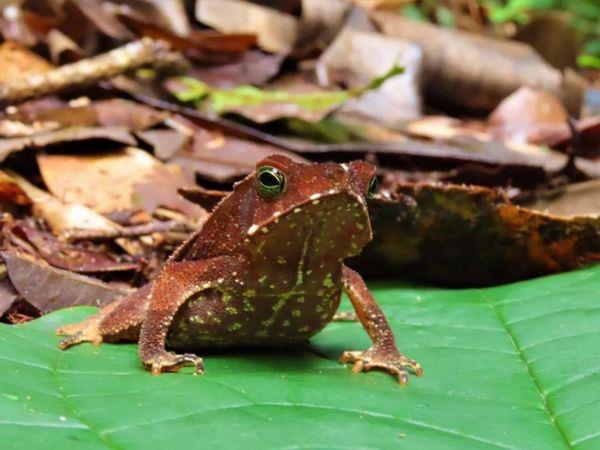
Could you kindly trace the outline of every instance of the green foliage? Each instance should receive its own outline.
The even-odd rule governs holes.
[[[313,340],[312,347],[292,351],[217,353],[206,356],[206,375],[196,377],[189,372],[153,376],[141,369],[135,345],[82,345],[64,352],[58,350],[54,329],[62,324],[82,320],[93,308],[66,309],[22,326],[0,326],[0,447],[4,449],[67,449],[234,448],[257,449],[283,448],[396,449],[594,449],[600,446],[600,266],[579,271],[495,288],[452,290],[379,284],[373,290],[388,315],[402,350],[424,364],[425,377],[411,377],[408,387],[401,388],[390,375],[375,372],[356,374],[336,362],[342,350],[366,349],[369,343],[359,323],[332,323]]]
[[[317,142],[332,143],[347,143],[366,140],[366,138],[360,127],[354,125],[349,125],[334,118],[327,117],[317,122],[311,122],[295,118],[286,118],[283,124],[285,128],[286,134],[293,135],[298,137],[312,140]]]
[[[569,12],[571,16],[571,24],[581,37],[583,44],[582,54],[586,55],[580,60],[580,65],[591,67],[595,67],[595,61],[588,57],[600,58],[600,47],[597,43],[600,39],[600,0],[479,0],[480,4],[485,8],[491,21],[497,23],[513,22],[522,25],[528,23],[532,15],[537,12],[556,10]],[[453,13],[439,0],[418,0],[404,6],[400,13],[412,19],[421,20],[426,20],[430,17],[443,27],[454,27]]]
[[[278,90],[267,90],[247,85],[238,86],[231,89],[224,89],[214,88],[199,80],[188,77],[181,77],[180,81],[185,85],[187,89],[174,93],[178,100],[186,102],[192,101],[201,102],[207,100],[211,103],[211,109],[218,113],[223,113],[239,107],[279,103],[291,103],[305,110],[329,110],[352,98],[357,97],[368,91],[378,89],[384,82],[393,77],[403,73],[403,68],[394,65],[385,74],[370,81],[366,86],[354,89],[329,92],[294,93]]]
[[[600,70],[600,57],[597,57],[593,55],[583,54],[578,57],[577,61],[579,66],[586,68],[588,68]]]

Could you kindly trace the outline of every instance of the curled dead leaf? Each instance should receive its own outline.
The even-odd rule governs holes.
[[[495,191],[481,187],[419,183],[400,183],[392,187],[388,198],[377,198],[370,202],[369,208],[374,232],[374,240],[353,263],[366,276],[383,276],[402,277],[448,285],[481,285],[498,284],[577,268],[600,260],[600,216],[562,217],[522,208],[509,203],[504,196]]]
[[[79,305],[90,305],[102,307],[128,293],[126,290],[115,288],[96,279],[52,267],[43,261],[35,259],[30,256],[4,252],[2,256],[6,264],[11,282],[20,295],[39,310],[45,313],[59,309]]]

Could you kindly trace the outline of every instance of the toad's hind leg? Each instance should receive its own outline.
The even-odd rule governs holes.
[[[57,334],[65,336],[59,343],[60,349],[65,349],[83,342],[90,342],[97,346],[104,342],[134,342],[138,340],[140,329],[148,304],[151,284],[147,284],[126,297],[111,303],[95,314],[82,322],[61,327],[57,330]]]

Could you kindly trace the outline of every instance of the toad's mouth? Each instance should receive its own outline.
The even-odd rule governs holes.
[[[310,249],[310,253],[316,255],[332,255],[341,260],[359,254],[362,249],[372,238],[371,228],[368,213],[363,200],[351,193],[341,192],[314,200],[301,206],[300,211],[291,215],[298,215],[297,220],[292,219],[288,224],[292,232],[296,225],[303,231],[297,234],[299,244]]]

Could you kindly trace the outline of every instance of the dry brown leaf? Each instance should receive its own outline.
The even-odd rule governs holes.
[[[115,232],[120,228],[117,224],[88,208],[80,204],[74,204],[62,202],[55,197],[44,191],[36,187],[20,176],[14,173],[7,173],[0,171],[0,176],[11,179],[15,182],[24,193],[28,196],[32,203],[32,209],[35,216],[43,218],[48,224],[53,233],[57,235],[68,232],[75,229],[83,229],[97,231]]]
[[[11,282],[20,295],[39,310],[45,313],[53,311],[57,309],[80,305],[90,305],[102,307],[128,293],[128,291],[115,288],[96,279],[52,267],[43,261],[35,259],[27,255],[6,252],[2,254],[4,260],[5,260]]]
[[[257,162],[270,155],[277,154],[282,154],[299,162],[307,162],[307,160],[291,152],[284,151],[277,147],[225,135],[217,131],[210,131],[206,129],[199,129],[195,132],[192,148],[188,151],[182,152],[171,161],[178,165],[191,176],[198,175],[203,178],[218,183],[230,183],[245,176],[254,170]]]
[[[49,131],[45,131],[30,136],[18,137],[0,140],[0,162],[4,160],[11,153],[29,148],[42,148],[50,145],[76,141],[82,141],[97,140],[110,141],[126,145],[134,145],[136,141],[126,128],[120,127],[70,127],[61,129]]]
[[[322,54],[317,64],[317,74],[322,85],[328,85],[333,81],[342,81],[351,88],[363,86],[373,79],[384,74],[391,67],[395,65],[404,68],[404,73],[388,80],[378,89],[364,93],[361,97],[349,100],[341,106],[340,111],[356,113],[375,119],[388,126],[397,127],[405,121],[419,117],[421,113],[421,103],[419,83],[423,54],[419,47],[409,42],[384,36],[377,33],[365,32],[346,27],[336,38],[329,48]]]
[[[411,122],[406,125],[406,131],[411,135],[457,146],[475,152],[487,151],[489,153],[520,155],[524,161],[543,166],[546,171],[555,172],[561,169],[566,163],[567,159],[565,155],[558,152],[542,148],[535,145],[510,141],[501,141],[484,130],[486,126],[480,126],[478,130],[475,126],[469,126],[460,120],[445,116],[428,116],[419,120]]]
[[[52,69],[53,67],[49,62],[21,45],[14,42],[5,42],[0,45],[0,83],[4,83],[21,78],[26,74],[43,73]]]
[[[303,49],[322,48],[328,45],[338,33],[343,26],[347,15],[350,9],[350,5],[344,0],[330,0],[326,1],[318,0],[302,0],[302,13],[297,46]]]
[[[104,2],[100,2],[96,0],[70,0],[89,21],[92,22],[95,27],[103,33],[115,39],[126,40],[131,40],[135,38],[135,35],[116,18],[116,16],[105,7]]]
[[[283,59],[283,55],[273,54],[269,54],[256,50],[251,50],[244,53],[241,59],[232,63],[213,66],[201,66],[193,68],[188,75],[198,79],[214,87],[221,88],[229,88],[244,84],[257,85],[263,84],[277,74]]]
[[[18,293],[14,289],[7,278],[2,278],[4,279],[0,279],[0,317],[11,307],[18,297]],[[3,275],[6,276],[6,274]]]
[[[33,221],[20,220],[11,229],[11,233],[25,239],[46,262],[53,266],[74,272],[87,273],[101,273],[131,271],[139,269],[139,264],[133,262],[120,259],[107,248],[86,246],[80,243],[72,244],[59,239],[50,233],[39,229]]]
[[[153,147],[154,155],[159,159],[164,161],[170,159],[180,151],[188,144],[190,137],[187,135],[176,130],[164,129],[160,129],[156,130],[147,130],[136,133],[141,139],[149,144]]]
[[[401,6],[409,4],[413,2],[413,0],[348,0],[349,2],[357,5],[368,10],[374,10],[378,9],[383,10],[391,10],[398,11]]]
[[[567,125],[568,114],[561,102],[552,94],[527,87],[522,87],[501,102],[498,106],[490,115],[488,119],[492,134],[499,138],[522,143],[544,144],[555,141],[564,131]]]
[[[22,205],[28,205],[32,203],[30,199],[25,192],[12,177],[9,176],[5,173],[0,171],[0,201],[5,201]]]
[[[423,76],[426,94],[439,102],[450,102],[455,105],[482,110],[490,110],[497,106],[502,100],[522,86],[528,86],[553,93],[564,102],[571,114],[578,116],[582,103],[584,84],[580,76],[568,70],[564,74],[546,63],[530,46],[520,43],[496,40],[479,35],[440,28],[428,23],[409,20],[395,13],[380,11],[373,11],[370,16],[386,35],[408,40],[417,43],[424,51]]]
[[[103,100],[96,101],[91,104],[91,108],[96,112],[97,124],[104,127],[123,127],[133,131],[145,130],[161,123],[167,119],[170,114],[164,111],[160,111],[143,104],[118,98]]]
[[[220,31],[228,33],[252,33],[257,35],[259,46],[265,50],[276,53],[287,53],[291,51],[296,41],[298,33],[298,21],[293,16],[259,5],[239,0],[204,0],[196,2],[196,19]]]
[[[584,182],[571,184],[558,188],[537,193],[538,199],[528,207],[552,214],[565,216],[574,215],[600,215],[600,180],[591,180]]]
[[[80,47],[71,39],[66,35],[57,29],[52,29],[47,35],[46,40],[52,61],[56,64],[67,62],[71,62],[83,58],[84,54]]]
[[[182,199],[177,193],[177,188],[191,183],[186,177],[172,172],[158,160],[143,150],[131,147],[122,150],[108,153],[79,155],[53,154],[38,154],[38,162],[43,179],[51,192],[64,202],[85,205],[102,214],[122,210],[133,210],[142,208],[151,213],[158,205],[177,210],[192,218],[202,217],[204,213],[200,208]]]

